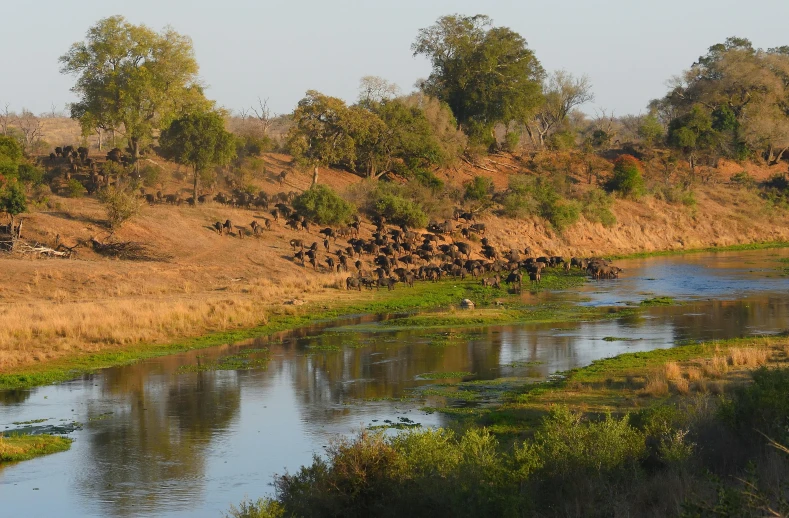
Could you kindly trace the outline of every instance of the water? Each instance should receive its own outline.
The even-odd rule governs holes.
[[[81,428],[69,435],[75,439],[72,450],[0,468],[0,517],[143,516],[220,516],[233,502],[271,492],[272,475],[308,463],[335,435],[351,433],[362,426],[407,419],[429,426],[442,425],[442,415],[421,413],[415,404],[396,400],[414,390],[434,382],[417,377],[427,372],[471,372],[481,379],[518,375],[536,379],[623,352],[669,347],[687,340],[705,340],[784,331],[789,325],[789,278],[781,276],[789,251],[752,251],[619,261],[626,271],[622,280],[591,282],[579,290],[538,296],[592,305],[625,305],[657,296],[670,296],[687,302],[680,307],[655,307],[636,317],[558,325],[512,325],[453,330],[448,337],[445,330],[388,330],[371,317],[362,317],[241,344],[176,355],[113,369],[67,383],[30,390],[0,393],[0,431],[20,427],[12,423],[46,418],[35,426],[81,423]],[[271,349],[271,359],[266,370],[182,372],[178,368],[260,346]],[[605,337],[621,337],[629,340],[605,341]]]

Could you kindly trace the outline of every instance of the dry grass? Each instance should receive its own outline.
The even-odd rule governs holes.
[[[733,348],[729,351],[728,362],[731,366],[739,367],[737,366],[756,367],[766,364],[769,358],[769,351],[765,349],[755,348]]]
[[[726,357],[716,355],[704,365],[703,369],[705,377],[714,378],[719,378],[725,375],[728,371],[728,361]]]
[[[654,373],[647,376],[644,387],[639,392],[640,394],[646,396],[660,397],[668,395],[669,391],[669,386],[664,376],[658,373]]]
[[[664,372],[666,380],[679,380],[682,376],[682,371],[680,367],[677,363],[672,361],[673,362],[667,362],[664,366]]]
[[[697,380],[693,382],[692,386],[692,390],[699,393],[703,394],[708,392],[708,388],[706,380],[702,378]]]
[[[714,380],[716,381],[711,381],[708,385],[709,392],[716,395],[723,395],[725,391],[725,384],[723,380]]]
[[[688,380],[692,382],[698,381],[703,378],[703,374],[700,368],[694,367],[689,367],[686,372]]]
[[[43,301],[0,305],[0,371],[32,363],[55,359],[79,352],[100,352],[140,343],[161,343],[212,332],[246,328],[264,324],[273,311],[282,312],[282,302],[285,298],[321,294],[337,283],[338,275],[333,274],[322,277],[305,277],[286,279],[276,283],[264,278],[247,283],[234,283],[221,293],[186,293],[157,296],[110,297],[92,301],[64,301],[69,295],[58,290],[52,295],[55,302]],[[117,292],[126,292],[120,285]]]
[[[689,383],[687,379],[680,377],[673,380],[672,385],[673,389],[678,393],[682,395],[687,395],[690,390]]]

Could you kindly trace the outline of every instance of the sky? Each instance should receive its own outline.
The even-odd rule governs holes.
[[[453,13],[489,15],[495,25],[508,27],[524,36],[546,70],[564,69],[574,74],[590,76],[596,99],[582,110],[592,115],[601,109],[618,115],[643,113],[649,100],[665,95],[667,80],[685,70],[712,45],[732,35],[749,38],[756,47],[768,48],[789,44],[789,0],[664,0],[657,2],[646,0],[519,0],[505,1],[431,0],[364,1],[338,0],[137,0],[133,2],[112,0],[38,0],[10,2],[3,7],[4,22],[0,37],[0,104],[18,112],[24,107],[36,113],[65,110],[66,104],[75,99],[70,92],[74,77],[60,74],[58,59],[74,42],[83,40],[89,27],[102,18],[120,13],[130,21],[159,30],[168,25],[193,39],[202,82],[207,86],[206,95],[221,106],[236,111],[256,104],[258,97],[267,98],[274,113],[289,113],[310,88],[352,102],[357,98],[359,79],[366,75],[380,76],[399,85],[403,93],[411,91],[416,80],[428,76],[431,68],[425,57],[413,57],[410,47],[419,29],[432,25],[440,16]]]

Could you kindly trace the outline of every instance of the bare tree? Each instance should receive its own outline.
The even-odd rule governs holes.
[[[550,75],[543,86],[545,101],[542,107],[526,126],[526,130],[534,144],[539,147],[544,147],[546,138],[561,126],[574,108],[594,100],[594,95],[591,90],[592,86],[588,76],[576,77],[564,70],[559,70]]]
[[[395,84],[390,82],[383,78],[376,76],[365,76],[360,79],[359,88],[359,100],[360,104],[364,104],[379,103],[397,97],[400,93],[399,87]]]
[[[5,136],[7,136],[9,131],[9,125],[14,117],[14,113],[9,110],[10,103],[5,103],[4,107],[0,113],[0,132]]]
[[[31,149],[34,144],[43,136],[43,128],[40,118],[24,107],[22,111],[15,119],[16,124],[19,128],[23,135],[25,149]]]
[[[258,108],[252,106],[251,110],[257,120],[263,136],[268,136],[268,133],[277,115],[271,111],[268,105],[268,98],[264,99],[258,98]]]

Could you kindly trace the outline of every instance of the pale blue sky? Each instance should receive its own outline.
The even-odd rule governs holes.
[[[121,13],[134,23],[143,23],[157,30],[168,24],[193,38],[202,80],[208,86],[207,95],[225,107],[235,110],[255,103],[258,96],[267,97],[277,113],[290,112],[306,90],[312,89],[354,101],[360,76],[381,75],[408,92],[416,79],[430,74],[427,60],[411,56],[410,46],[419,28],[429,26],[441,15],[453,13],[491,15],[495,24],[509,27],[523,35],[547,70],[563,68],[575,74],[589,74],[597,101],[584,109],[591,114],[597,108],[613,109],[617,115],[643,112],[648,101],[665,93],[667,80],[692,64],[710,46],[732,35],[750,38],[758,48],[789,45],[789,0],[667,0],[655,2],[641,0],[487,1],[429,1],[399,0],[388,2],[337,0],[284,1],[272,0],[140,0],[133,2],[110,0],[23,0],[6,2],[2,9],[4,22],[0,35],[0,107],[9,102],[14,110],[26,107],[38,113],[48,111],[52,102],[61,109],[72,98],[69,89],[74,79],[59,73],[57,59],[73,42],[83,39],[88,27],[103,17]]]

